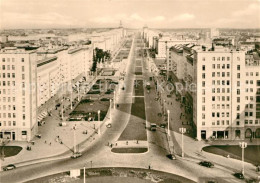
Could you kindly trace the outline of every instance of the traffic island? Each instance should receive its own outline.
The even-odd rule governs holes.
[[[114,168],[89,168],[85,170],[85,178],[86,182],[92,182],[105,183],[109,182],[118,183],[127,183],[131,182],[140,183],[152,183],[156,182],[173,183],[179,183],[183,182],[188,183],[194,183],[194,181],[184,177],[174,174],[153,170],[151,166],[147,164],[147,169],[131,168],[120,168],[122,167]],[[75,177],[71,177],[69,172],[65,172],[48,176],[33,180],[27,182],[27,183],[50,182],[72,182],[79,183],[83,182],[84,176],[84,170],[78,170],[79,175]]]

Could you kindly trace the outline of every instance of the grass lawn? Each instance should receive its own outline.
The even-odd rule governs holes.
[[[148,151],[148,148],[113,148],[111,151],[115,153],[143,153]]]
[[[215,154],[223,156],[225,156],[229,155],[231,159],[232,158],[233,158],[241,160],[242,152],[241,147],[240,149],[239,145],[216,145],[212,146],[208,146],[203,148],[204,151]],[[245,157],[245,161],[246,161],[253,164],[260,164],[260,145],[248,145],[246,149],[245,147],[245,154],[244,152]]]
[[[105,101],[95,100],[83,99],[70,114],[71,118],[73,116],[78,116],[83,115],[86,119],[86,120],[90,117],[94,118],[96,122],[98,120],[98,116],[97,111],[99,110],[101,111],[100,116],[100,120],[103,121],[105,117],[109,107],[110,102],[109,101]]]
[[[2,155],[2,151],[4,151],[4,153],[3,153],[5,157],[9,157],[17,155],[23,148],[19,146],[0,146],[0,155]]]

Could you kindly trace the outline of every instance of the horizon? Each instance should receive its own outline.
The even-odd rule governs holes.
[[[234,2],[233,0],[209,0],[211,1],[197,0],[134,0],[130,1],[124,0],[98,0],[94,1],[88,0],[61,0],[55,1],[47,0],[41,3],[31,0],[1,0],[0,3],[1,12],[0,16],[2,21],[0,23],[0,29],[58,29],[81,28],[98,28],[117,27],[121,20],[125,28],[136,29],[141,28],[145,25],[154,29],[184,29],[189,28],[193,29],[206,28],[243,29],[247,26],[247,29],[260,29],[260,0],[239,0]]]

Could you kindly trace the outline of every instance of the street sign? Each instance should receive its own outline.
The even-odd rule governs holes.
[[[183,134],[184,133],[186,133],[186,128],[179,128],[179,132]]]

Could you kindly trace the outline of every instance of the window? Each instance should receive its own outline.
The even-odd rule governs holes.
[[[237,89],[237,95],[240,95],[240,89]]]
[[[202,70],[205,71],[205,65],[202,65]]]
[[[212,101],[215,101],[215,96],[212,96]]]
[[[202,73],[202,78],[205,79],[205,73]]]
[[[227,72],[227,77],[230,77],[230,72]]]
[[[212,64],[212,68],[215,69],[215,64]]]
[[[227,61],[230,61],[230,57],[227,57]]]
[[[15,65],[12,65],[12,70],[15,70]]]
[[[212,72],[212,77],[215,77],[215,72]]]
[[[15,73],[12,73],[12,78],[15,78]]]
[[[25,77],[25,74],[22,74],[22,78],[24,81]]]
[[[24,66],[22,66],[22,72],[26,71],[25,70]]]
[[[24,58],[23,59],[22,57],[21,62],[24,62]]]
[[[212,57],[212,60],[215,61],[215,57]]]
[[[222,72],[222,77],[225,77],[225,72]]]
[[[220,69],[220,64],[217,64],[217,69]]]
[[[5,58],[2,58],[2,62],[5,62]]]
[[[225,61],[225,57],[222,57],[222,61]]]
[[[202,102],[205,103],[205,97],[202,97]]]
[[[256,72],[256,76],[259,76],[259,72]]]
[[[237,103],[240,103],[240,97],[237,97]]]
[[[238,121],[236,121],[236,125],[239,126],[240,124],[240,122]]]
[[[240,65],[237,65],[237,70],[240,70]]]
[[[238,113],[237,112],[236,119],[240,119],[240,113]]]
[[[240,73],[237,73],[237,77],[239,80],[240,76]]]
[[[23,114],[23,120],[25,120],[25,114]]]
[[[240,109],[240,105],[237,105],[237,111],[241,110]]]
[[[248,112],[245,112],[245,116],[248,117]]]
[[[230,69],[230,64],[227,64],[227,69]]]

